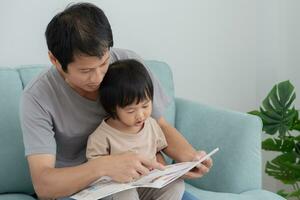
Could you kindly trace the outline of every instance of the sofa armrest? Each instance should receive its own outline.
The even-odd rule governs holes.
[[[187,181],[194,186],[202,189],[219,192],[239,193],[254,189],[260,189],[261,187],[261,137],[262,124],[260,118],[248,114],[219,109],[182,99],[176,98],[176,109],[175,126],[196,149],[201,150],[210,151],[217,147],[220,148],[219,152],[213,155],[214,165],[208,174],[201,178]]]

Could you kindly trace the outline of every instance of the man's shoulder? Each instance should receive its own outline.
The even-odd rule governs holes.
[[[53,68],[45,68],[39,75],[31,80],[26,86],[23,92],[23,96],[31,96],[32,98],[45,99],[52,96],[53,94],[53,90],[58,87],[54,84],[57,84],[54,76],[52,72]]]
[[[24,92],[30,92],[34,90],[38,87],[40,87],[40,86],[45,84],[45,80],[47,80],[49,76],[49,75],[51,72],[51,68],[45,68],[38,76],[33,78],[26,86],[24,89]]]
[[[133,51],[128,49],[116,48],[111,48],[110,51],[111,58],[110,62],[112,63],[118,61],[118,60],[131,59],[135,59],[140,61],[141,59],[141,58],[137,53]]]

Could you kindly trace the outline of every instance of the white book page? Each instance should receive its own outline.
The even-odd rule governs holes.
[[[95,182],[87,188],[79,192],[72,196],[71,197],[71,198],[79,200],[93,200],[103,198],[112,194],[123,191],[128,189],[135,188],[129,184],[118,183],[110,180],[108,179],[101,179],[96,182]]]
[[[132,183],[132,185],[140,187],[147,187],[160,188],[164,186],[182,176],[202,162],[207,159],[219,150],[219,148],[216,148],[208,154],[199,160],[198,161],[178,163],[166,166],[165,170],[161,171],[156,169],[151,172],[147,175]]]
[[[130,183],[120,183],[112,181],[110,177],[103,177],[99,179],[93,183],[87,188],[70,197],[79,200],[90,200],[99,199],[121,191],[138,187],[143,187],[160,188],[168,184],[182,176],[196,166],[208,158],[219,150],[219,148],[216,148],[208,154],[199,160],[198,161],[177,163],[175,164],[165,166],[165,169],[161,171],[156,169],[152,170],[148,175],[142,177],[138,180]]]

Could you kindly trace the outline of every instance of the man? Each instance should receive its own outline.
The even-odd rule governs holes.
[[[130,152],[118,155],[106,156],[86,162],[85,153],[87,138],[96,128],[106,115],[98,99],[98,89],[110,63],[123,59],[131,58],[141,60],[136,54],[130,51],[112,48],[113,44],[113,37],[109,22],[102,10],[92,4],[81,3],[72,5],[56,15],[49,23],[45,34],[49,51],[49,59],[54,66],[41,74],[26,87],[22,96],[21,109],[21,119],[25,150],[35,191],[38,197],[42,199],[52,199],[66,197],[84,188],[102,176],[110,176],[114,181],[125,182],[130,181],[148,173],[150,168],[163,168],[160,164],[135,153]],[[162,116],[164,108],[168,105],[168,99],[156,79],[151,75],[154,86],[153,116],[158,122],[164,133],[168,143],[167,154],[177,161],[189,161],[204,156],[206,152],[196,152],[177,130],[167,123]],[[197,178],[207,173],[212,165],[212,160],[210,159],[197,168],[186,174],[186,178]]]

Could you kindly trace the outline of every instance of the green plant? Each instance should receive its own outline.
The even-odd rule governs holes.
[[[262,149],[269,151],[274,151],[280,154],[272,160],[266,162],[265,172],[269,175],[282,182],[291,186],[291,193],[284,190],[279,190],[277,193],[285,198],[294,197],[300,200],[300,134],[299,136],[300,126],[299,113],[292,104],[296,97],[296,94],[294,90],[294,86],[288,81],[284,81],[274,86],[262,103],[262,106],[257,110],[248,113],[259,116],[262,120],[263,124],[263,131],[271,136],[262,142]]]

